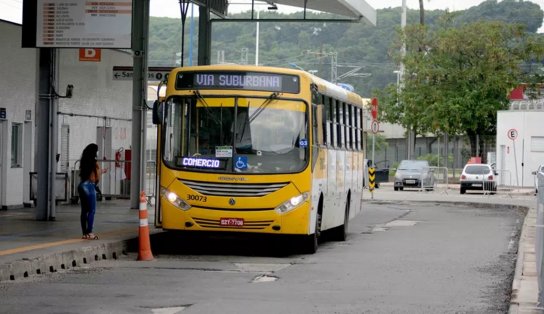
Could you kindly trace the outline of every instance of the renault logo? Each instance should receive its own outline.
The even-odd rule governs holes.
[[[233,206],[237,203],[236,202],[234,198],[230,198],[229,200],[229,204],[232,206]]]

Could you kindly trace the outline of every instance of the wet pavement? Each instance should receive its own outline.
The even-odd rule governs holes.
[[[80,212],[79,205],[57,205],[55,221],[37,221],[33,208],[10,209],[0,212],[0,281],[15,280],[24,277],[43,274],[61,269],[68,269],[104,259],[115,259],[129,251],[137,250],[139,223],[139,209],[130,209],[130,200],[118,199],[98,202],[94,232],[101,237],[97,240],[82,240],[79,218]],[[535,252],[536,198],[532,189],[500,189],[496,195],[490,195],[471,193],[460,195],[458,186],[452,185],[439,187],[433,192],[416,191],[393,191],[392,183],[382,183],[380,188],[371,193],[365,190],[364,197],[367,201],[406,201],[417,201],[448,202],[467,204],[482,204],[486,206],[504,206],[517,207],[527,212],[520,238],[510,310],[510,313],[544,313],[544,309],[537,307],[538,291]],[[153,227],[154,212],[149,205],[150,234],[161,231]]]

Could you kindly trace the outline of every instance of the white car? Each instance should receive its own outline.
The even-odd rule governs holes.
[[[499,174],[488,164],[466,164],[462,172],[460,179],[460,194],[464,194],[468,190],[473,190],[488,191],[492,194],[495,194],[497,189],[497,183],[496,176]]]
[[[541,164],[536,171],[533,171],[532,173],[534,176],[534,181],[535,193],[538,193],[538,180],[537,173],[539,172],[543,172],[544,174],[544,164]]]

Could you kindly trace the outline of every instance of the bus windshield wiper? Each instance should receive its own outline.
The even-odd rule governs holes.
[[[212,113],[209,106],[206,101],[202,96],[198,90],[193,91],[193,92],[197,99],[201,101],[207,113],[209,114],[216,124],[221,125],[221,121]]]
[[[249,121],[250,123],[256,119],[264,110],[268,104],[269,104],[275,99],[278,97],[278,93],[277,92],[273,92],[270,96],[266,98],[266,99],[256,110],[253,114],[249,116]]]

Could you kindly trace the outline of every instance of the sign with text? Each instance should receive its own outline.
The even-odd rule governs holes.
[[[509,139],[514,140],[516,139],[518,135],[518,131],[515,129],[509,129],[507,134],[509,138]]]
[[[278,73],[250,72],[233,72],[227,71],[223,72],[217,71],[207,71],[203,72],[178,72],[176,79],[176,89],[225,89],[234,90],[238,89],[262,91],[296,93],[300,93],[300,81],[298,76]]]
[[[167,80],[170,71],[174,68],[170,67],[148,67],[148,81],[158,81]],[[133,66],[113,66],[113,75],[112,80],[133,80]]]
[[[36,47],[63,47],[70,48],[89,47],[112,48],[131,48],[132,6],[132,0],[118,0],[113,2],[99,1],[57,0],[37,0],[36,21]]]

